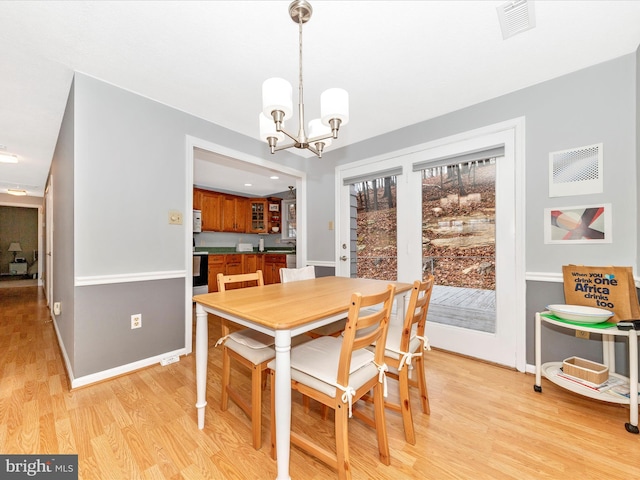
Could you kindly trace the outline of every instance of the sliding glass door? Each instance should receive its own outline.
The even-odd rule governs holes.
[[[428,317],[428,335],[433,346],[524,370],[524,278],[521,242],[516,233],[524,231],[516,223],[518,207],[523,203],[517,193],[515,127],[503,130],[434,145],[382,159],[373,159],[339,169],[338,218],[339,229],[336,262],[336,274],[409,282],[433,274],[436,280]]]

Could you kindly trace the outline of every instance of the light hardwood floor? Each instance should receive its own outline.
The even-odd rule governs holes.
[[[268,394],[263,406],[264,425],[262,450],[252,449],[250,422],[233,404],[225,413],[219,411],[219,378],[221,351],[210,349],[207,426],[202,432],[196,428],[194,355],[180,358],[180,362],[164,367],[157,365],[128,375],[70,392],[52,324],[39,287],[0,289],[0,453],[78,453],[81,480],[178,479],[275,479],[276,468],[268,453]],[[354,479],[561,479],[640,479],[640,436],[626,433],[623,422],[628,421],[627,407],[597,402],[567,392],[543,380],[543,393],[532,391],[535,377],[439,351],[428,352],[427,373],[431,410],[430,417],[419,413],[417,397],[413,403],[417,442],[415,446],[405,444],[400,415],[388,411],[387,416],[392,466],[378,465],[374,432],[355,418],[349,427]],[[290,474],[294,480],[335,479],[334,471],[293,448]],[[305,416],[298,398],[294,397],[294,427],[331,442],[332,420],[323,421],[318,407]],[[220,333],[215,320],[210,321],[211,346]]]

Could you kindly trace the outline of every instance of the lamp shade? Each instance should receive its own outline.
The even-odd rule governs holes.
[[[21,252],[22,250],[19,242],[11,242],[8,251],[11,252]]]
[[[320,99],[321,103],[321,119],[323,124],[328,125],[331,119],[338,119],[341,121],[341,125],[347,125],[349,118],[349,98],[348,93],[346,90],[339,88],[332,88],[323,92]]]
[[[309,122],[309,138],[312,142],[312,140],[317,137],[328,136],[329,137],[319,141],[323,142],[325,147],[330,146],[332,142],[332,138],[330,136],[332,133],[331,128],[328,126],[324,125],[320,119],[314,119]]]
[[[284,134],[277,131],[274,121],[270,117],[266,117],[263,113],[259,113],[260,137],[261,140],[268,141],[268,137],[275,137],[278,141],[282,141],[284,138]]]
[[[284,114],[284,120],[291,118],[293,110],[292,99],[292,85],[282,78],[274,77],[264,81],[262,87],[263,111],[264,115],[272,119],[272,111],[282,111]]]

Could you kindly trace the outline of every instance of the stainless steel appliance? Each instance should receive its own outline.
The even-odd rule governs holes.
[[[286,264],[287,268],[297,268],[296,254],[287,254],[286,257]]]
[[[198,233],[202,232],[202,214],[200,210],[193,210],[193,233]]]
[[[193,252],[193,295],[204,294],[208,293],[208,252]]]

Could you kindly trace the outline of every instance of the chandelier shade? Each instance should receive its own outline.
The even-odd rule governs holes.
[[[346,90],[339,88],[332,88],[325,91],[321,94],[321,117],[322,123],[328,126],[331,125],[331,120],[336,119],[340,120],[342,126],[347,124],[349,119],[349,96]]]
[[[290,83],[282,78],[275,77],[264,81],[262,86],[263,112],[267,117],[271,118],[274,111],[282,111],[284,115],[283,120],[291,118],[293,110],[292,99],[292,87]]]
[[[278,142],[284,140],[284,134],[276,130],[276,125],[271,118],[267,118],[263,113],[259,113],[260,135],[260,139],[268,142],[269,137],[275,137]]]
[[[262,86],[262,112],[259,117],[260,133],[260,139],[267,142],[272,154],[277,151],[294,147],[300,149],[308,149],[321,158],[324,148],[330,145],[333,139],[337,139],[340,126],[348,124],[349,116],[349,96],[345,89],[337,88],[331,88],[322,93],[320,97],[320,104],[321,118],[309,121],[308,134],[305,130],[303,93],[302,56],[302,26],[311,18],[312,8],[307,0],[294,0],[289,7],[289,13],[292,20],[299,25],[299,85],[298,116],[299,128],[297,134],[289,133],[284,126],[284,121],[292,117],[293,113],[292,93],[293,89],[290,83],[284,79],[275,77],[265,81]],[[283,141],[285,136],[293,142],[283,145],[277,143]]]

